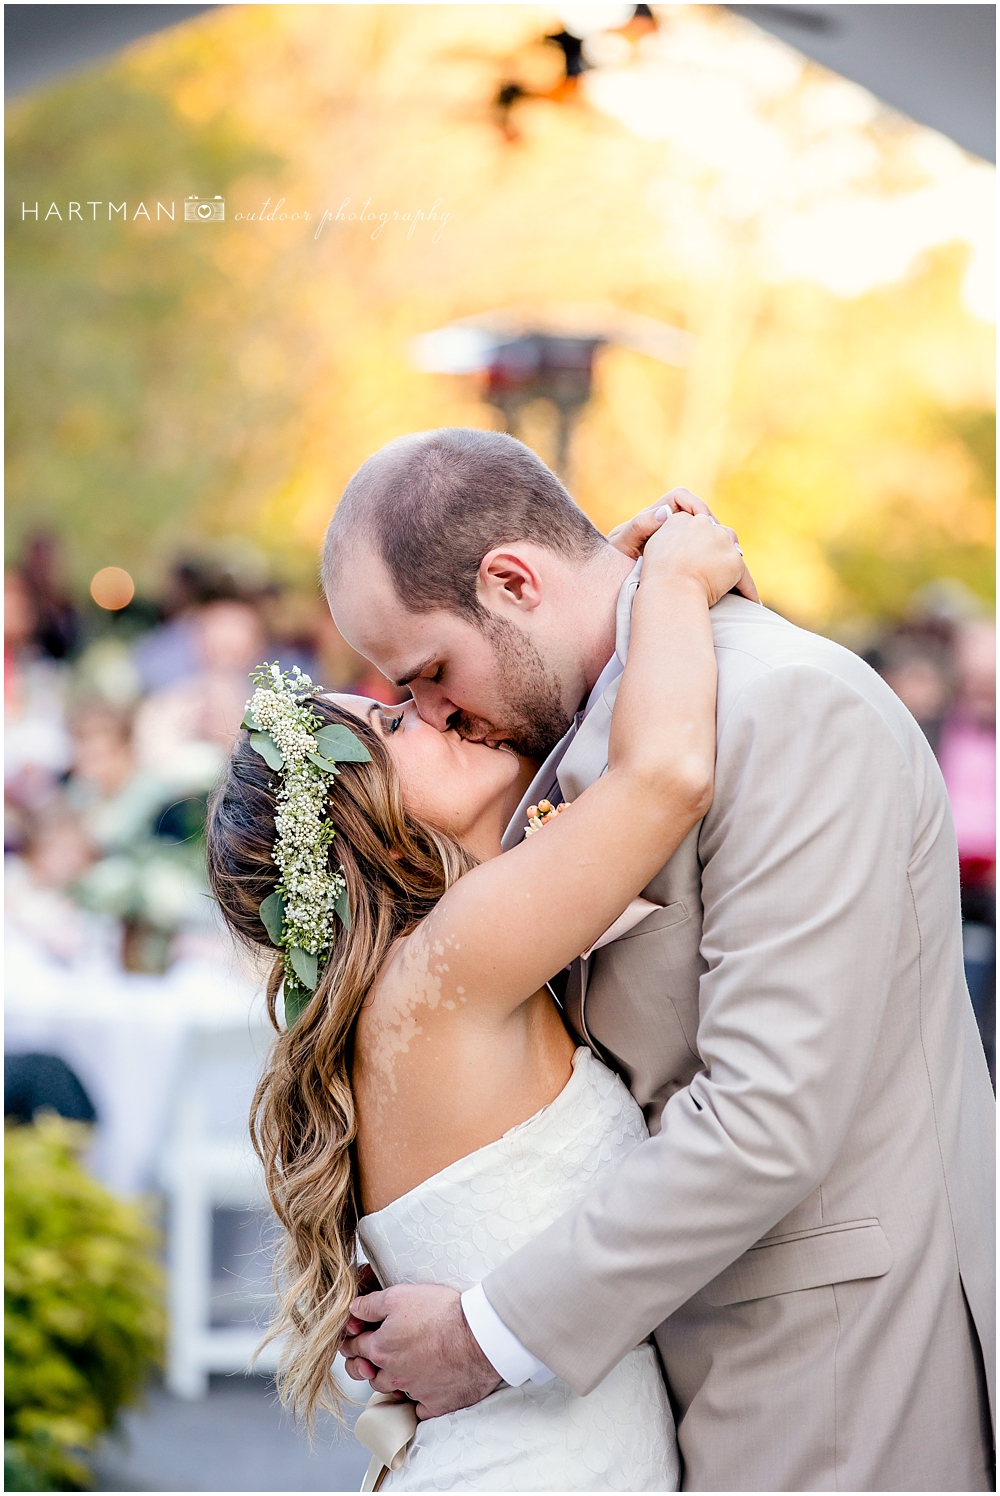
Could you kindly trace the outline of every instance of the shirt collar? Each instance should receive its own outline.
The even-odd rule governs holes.
[[[577,724],[585,719],[600,700],[608,687],[623,671],[629,645],[632,603],[640,581],[642,562],[641,557],[625,580],[620,591],[616,608],[616,650],[603,669],[593,687],[581,712],[577,714]]]

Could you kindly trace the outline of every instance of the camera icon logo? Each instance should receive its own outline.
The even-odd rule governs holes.
[[[184,205],[184,215],[185,221],[223,221],[225,217],[224,206],[224,199],[218,195],[210,200],[202,200],[196,196],[192,196],[186,199]]]

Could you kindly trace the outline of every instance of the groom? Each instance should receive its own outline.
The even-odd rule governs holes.
[[[992,1490],[987,1373],[992,1365],[992,1094],[963,978],[955,839],[942,779],[917,725],[887,687],[854,655],[733,594],[712,610],[720,682],[714,805],[644,893],[654,912],[570,971],[561,997],[569,1026],[627,1079],[653,1134],[618,1172],[461,1298],[447,1287],[404,1284],[359,1300],[344,1348],[351,1374],[412,1397],[425,1417],[475,1403],[499,1385],[558,1376],[584,1395],[642,1338],[655,1334],[677,1418],[686,1490]],[[349,482],[326,537],[323,580],[342,634],[391,679],[410,688],[422,715],[434,725],[545,760],[507,834],[517,841],[528,799],[572,800],[602,773],[639,568],[600,537],[549,470],[523,445],[497,433],[448,428],[399,439],[371,457]]]

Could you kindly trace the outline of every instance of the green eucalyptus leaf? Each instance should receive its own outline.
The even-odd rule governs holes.
[[[336,762],[368,762],[371,758],[369,751],[352,731],[342,724],[327,724],[315,734],[318,751],[325,757]]]
[[[271,736],[267,733],[262,731],[253,731],[250,735],[250,745],[265,761],[271,769],[280,770],[284,764],[283,755]]]
[[[316,753],[312,752],[308,752],[306,756],[309,760],[323,771],[336,775],[340,772],[335,762]]]
[[[248,704],[241,723],[241,727],[253,731],[261,731],[260,725]]]
[[[351,931],[351,913],[346,885],[338,894],[334,903],[334,908],[346,931]]]
[[[313,993],[292,979],[286,977],[283,986],[283,999],[285,1024],[287,1029],[291,1029],[312,1000]]]
[[[284,897],[276,890],[259,905],[259,916],[273,945],[280,946],[285,909]]]
[[[289,960],[296,976],[304,987],[308,989],[310,993],[315,990],[318,980],[318,957],[298,947],[292,947],[289,952]]]

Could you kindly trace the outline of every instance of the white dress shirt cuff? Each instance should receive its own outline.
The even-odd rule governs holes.
[[[489,1301],[481,1282],[461,1295],[461,1302],[464,1316],[472,1333],[484,1355],[503,1380],[513,1388],[527,1381],[540,1385],[552,1380],[555,1374],[527,1349],[522,1344],[503,1322]]]

